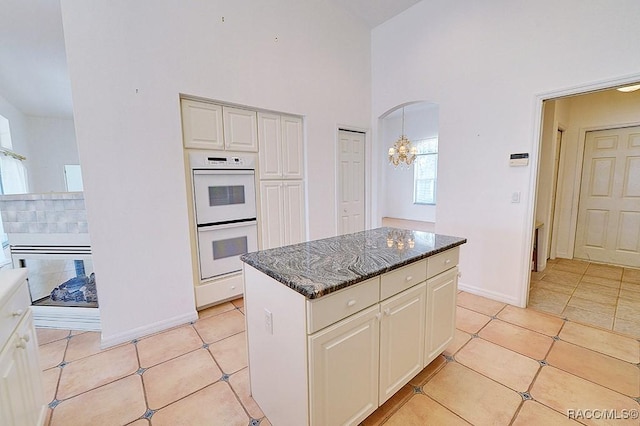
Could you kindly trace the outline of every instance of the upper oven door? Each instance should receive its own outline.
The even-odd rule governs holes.
[[[194,197],[196,220],[197,225],[216,224],[256,218],[256,207],[255,174],[254,170],[204,170],[194,169],[193,174]]]

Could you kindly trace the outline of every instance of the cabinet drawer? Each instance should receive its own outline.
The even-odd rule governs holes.
[[[379,298],[379,278],[377,277],[358,284],[319,298],[307,300],[307,332],[310,334],[364,309],[378,302]]]
[[[455,247],[446,251],[428,258],[427,259],[428,263],[427,268],[427,277],[430,278],[443,272],[455,266],[459,263],[459,248]]]
[[[18,288],[13,295],[9,296],[8,300],[0,308],[0,342],[5,342],[13,331],[26,312],[31,303],[27,285],[24,281]]]
[[[427,264],[426,260],[421,260],[416,262],[382,275],[381,280],[381,300],[385,299],[415,285],[427,279]]]

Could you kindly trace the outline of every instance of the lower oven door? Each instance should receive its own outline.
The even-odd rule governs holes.
[[[198,227],[198,239],[200,274],[200,279],[204,280],[242,270],[241,255],[258,249],[257,236],[257,221],[250,221],[230,224]]]

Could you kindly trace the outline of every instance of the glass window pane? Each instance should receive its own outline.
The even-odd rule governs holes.
[[[243,185],[237,185],[235,186],[212,186],[208,188],[209,192],[209,200],[210,206],[220,206],[236,204],[245,204],[245,194]]]
[[[248,243],[247,238],[248,237],[244,236],[223,240],[212,241],[213,249],[213,256],[214,260],[217,260],[229,257],[237,256],[248,252]]]

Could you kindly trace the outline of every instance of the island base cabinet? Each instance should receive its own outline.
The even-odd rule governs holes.
[[[455,323],[457,290],[458,268],[455,267],[432,278],[427,281],[427,311],[424,367],[432,361],[441,353],[445,350],[448,345],[453,339],[455,332]]]
[[[328,425],[354,425],[362,421],[378,407],[378,390],[379,313],[378,306],[374,306],[359,313],[309,337],[310,387],[310,409],[311,425],[319,426]]]

